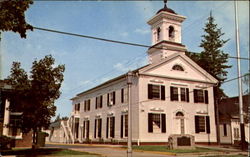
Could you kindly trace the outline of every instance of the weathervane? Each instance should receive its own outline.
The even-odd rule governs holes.
[[[164,8],[167,8],[167,4],[166,6],[167,0],[164,0]]]

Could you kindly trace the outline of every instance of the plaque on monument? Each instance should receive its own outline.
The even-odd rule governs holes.
[[[183,136],[181,137],[177,137],[177,146],[191,146],[191,141],[190,137]]]

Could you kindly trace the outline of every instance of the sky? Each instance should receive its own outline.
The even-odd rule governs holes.
[[[37,30],[27,32],[27,38],[23,39],[17,34],[10,32],[6,32],[2,33],[1,51],[2,53],[3,78],[7,78],[10,73],[10,69],[13,61],[21,62],[21,65],[28,73],[31,69],[32,61],[41,59],[50,54],[56,59],[56,65],[64,64],[66,69],[64,73],[64,81],[61,88],[62,94],[55,104],[57,108],[56,114],[63,116],[69,116],[72,110],[70,99],[77,94],[93,87],[103,82],[144,65],[148,64],[147,53],[147,48],[125,45],[59,34]],[[159,9],[163,8],[163,1],[41,1],[35,1],[25,13],[27,22],[33,26],[67,32],[104,38],[147,45],[151,45],[151,35],[150,28],[147,22]],[[211,10],[219,29],[220,27],[225,34],[222,39],[230,39],[221,50],[232,56],[236,56],[234,5],[234,1],[170,1],[166,4],[178,14],[187,17],[182,26],[182,44],[186,45],[188,50],[194,52],[201,52],[202,50],[199,46],[204,33],[203,29]],[[240,39],[240,49],[241,57],[249,57],[249,1],[238,1],[238,8]],[[238,96],[237,80],[221,85],[228,96]],[[237,59],[229,59],[228,64],[233,66],[228,71],[228,80],[237,77]],[[247,73],[249,69],[249,64],[247,60],[241,60],[241,74]],[[246,90],[245,84],[242,90]]]

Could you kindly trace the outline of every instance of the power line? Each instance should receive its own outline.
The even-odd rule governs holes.
[[[91,36],[79,34],[67,32],[55,30],[44,28],[36,27],[32,27],[35,29],[43,31],[51,32],[61,34],[67,35],[80,37],[85,38],[97,40],[108,42],[110,42],[114,43],[127,45],[141,47],[147,48],[151,48],[152,46],[142,44],[127,42],[122,41],[114,40],[103,38]],[[229,58],[237,59],[248,60],[249,62],[250,58],[240,57],[229,56]],[[152,47],[158,49],[168,50],[168,49],[155,46]]]

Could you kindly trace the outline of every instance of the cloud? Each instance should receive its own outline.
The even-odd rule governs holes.
[[[149,34],[150,32],[151,31],[147,28],[148,29],[142,28],[138,28],[134,31],[137,33],[141,34],[142,35]]]
[[[124,73],[130,71],[128,70],[133,70],[141,67],[147,64],[148,64],[148,62],[147,57],[141,56],[139,57],[137,57],[132,60],[128,61],[125,61],[121,63],[122,62],[116,63],[113,67],[113,68],[119,71]]]
[[[123,32],[119,34],[123,37],[128,37],[129,33],[127,32]]]

